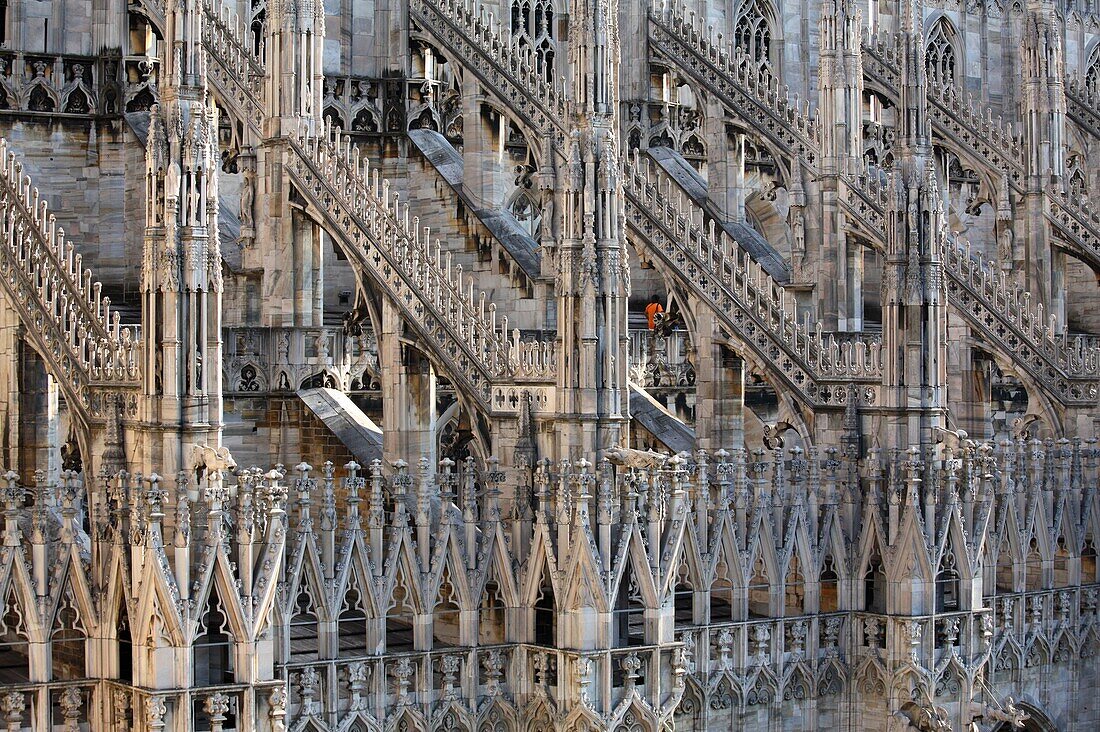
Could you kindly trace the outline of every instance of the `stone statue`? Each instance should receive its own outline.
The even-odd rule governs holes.
[[[639,450],[620,447],[606,451],[605,456],[615,466],[630,468],[658,468],[663,466],[667,460],[667,456],[651,451]]]
[[[253,216],[254,188],[254,175],[251,170],[245,170],[240,191],[240,208],[239,215],[242,228],[252,228],[254,223]]]
[[[192,464],[195,470],[203,470],[207,473],[227,471],[236,468],[236,462],[232,457],[228,448],[223,446],[196,445],[192,450]]]

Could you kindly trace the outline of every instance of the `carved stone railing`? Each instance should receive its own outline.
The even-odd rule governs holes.
[[[0,111],[3,115],[42,116],[65,119],[96,117],[115,117],[121,113],[124,65],[122,56],[105,54],[99,56],[46,54],[18,51],[0,50]]]
[[[303,197],[317,210],[331,235],[341,238],[347,250],[402,311],[407,324],[422,336],[424,343],[449,367],[449,374],[464,385],[486,411],[513,411],[518,404],[506,387],[517,382],[552,383],[557,379],[554,343],[523,341],[517,328],[509,333],[506,315],[498,326],[495,305],[487,302],[484,293],[475,301],[471,282],[464,288],[461,266],[451,268],[450,261],[410,217],[407,204],[402,205],[375,169],[373,180],[368,177],[368,165],[349,140],[326,124],[322,133],[314,135],[302,128],[288,143],[291,154],[287,170]],[[203,29],[204,46],[211,60],[209,81],[246,115],[245,119],[258,133],[262,119],[262,62],[243,41],[245,27],[228,11],[219,11],[210,0],[204,0]]]
[[[27,337],[47,363],[53,376],[77,399],[74,407],[93,420],[104,413],[104,391],[140,385],[140,354],[133,330],[121,326],[119,313],[111,308],[109,298],[102,296],[102,286],[82,264],[82,259],[57,223],[9,147],[7,141],[0,138],[0,208],[3,214],[0,224],[0,274],[6,294],[26,328]]]
[[[719,34],[716,38],[693,11],[656,10],[650,12],[649,35],[650,47],[675,63],[681,71],[689,74],[705,88],[719,97],[724,105],[746,121],[753,124],[753,128],[779,150],[796,152],[810,172],[815,172],[819,162],[821,148],[817,122],[809,114],[808,103],[791,97],[786,86],[780,85],[777,79],[739,49],[727,50],[727,42]]]
[[[263,60],[257,57],[246,40],[249,36],[245,24],[230,8],[217,5],[215,0],[202,0],[201,37],[208,61],[206,65],[207,79],[233,114],[246,124],[256,134],[260,134],[264,113],[264,103],[263,83],[266,74]]]
[[[743,342],[760,369],[773,374],[811,404],[843,404],[847,396],[847,383],[852,381],[879,382],[881,371],[878,349],[839,342],[796,322],[795,316],[781,305],[782,291],[729,237],[711,235],[662,196],[657,185],[635,166],[627,165],[624,185],[631,228],[646,240],[672,276],[679,278],[720,316]],[[558,149],[565,133],[565,105],[559,102],[549,83],[528,67],[521,73],[523,53],[491,26],[491,18],[474,12],[468,4],[454,0],[413,0],[413,14],[445,49],[473,68],[488,90],[526,116],[524,120],[542,135],[552,135]],[[800,130],[800,141],[785,144],[804,145],[811,160],[816,160],[815,128],[782,99],[775,107],[791,117],[794,130]],[[708,277],[712,287],[701,286],[695,277]],[[762,78],[762,90],[770,85],[779,101],[774,83]],[[458,19],[440,12],[443,5]],[[713,268],[727,267],[722,275]],[[683,237],[694,237],[685,245]]]
[[[1054,235],[1063,241],[1073,253],[1095,270],[1100,271],[1100,213],[1092,209],[1089,200],[1085,198],[1076,199],[1053,185],[1047,188],[1047,219],[1051,223]]]
[[[885,220],[883,214],[887,206],[888,188],[886,171],[876,166],[864,165],[863,169],[851,175],[842,177],[841,195],[838,200],[847,215],[848,220],[870,240],[879,241],[884,235]]]
[[[1065,88],[1068,116],[1082,128],[1094,136],[1100,138],[1100,90],[1088,87],[1080,77],[1076,76],[1068,79]]]
[[[962,97],[955,88],[930,82],[927,87],[928,111],[934,134],[952,141],[999,177],[1006,170],[1010,181],[1018,190],[1023,184],[1026,168],[1021,141],[1010,126],[987,110],[983,114],[971,97]],[[865,76],[876,84],[877,90],[896,101],[900,82],[898,37],[884,34],[872,38],[863,44],[863,67]]]
[[[995,296],[992,282],[983,282],[984,290],[971,290],[976,271],[962,266],[958,256],[945,257],[952,304],[1011,359],[1065,404],[1095,403],[1096,353],[1082,341],[1068,342],[1053,334],[1053,329],[1030,326],[1041,321],[1037,312],[1022,312],[1029,298],[1011,285]],[[755,101],[755,109],[791,109],[797,106],[783,99],[783,107],[774,84],[753,87],[744,81],[755,73],[747,63],[730,63],[730,54],[716,47],[723,39],[713,39],[697,20],[665,10],[651,17],[651,41],[736,113],[744,115],[747,102],[735,98],[730,89],[744,95],[765,95]],[[1011,180],[1019,184],[1025,172],[1019,140],[1009,127],[987,115],[983,116],[973,110],[974,105],[938,88],[929,91],[931,115],[937,132],[956,141],[996,171],[1007,170]],[[888,186],[884,171],[869,166],[858,174],[843,176],[840,203],[851,222],[871,241],[883,242]],[[1100,217],[1056,194],[1051,197],[1051,219],[1080,250],[1100,256]],[[896,39],[875,40],[864,47],[864,71],[888,90],[898,88]],[[790,117],[801,121],[787,127],[787,135],[794,136],[801,130],[814,130],[810,119],[776,111],[771,117],[778,125]],[[805,160],[807,146],[817,146],[816,134],[807,134],[801,146],[784,139],[786,149],[797,150]],[[1012,311],[1006,302],[1023,303]],[[950,246],[953,253],[960,248],[952,242]],[[678,50],[670,54],[669,46]]]
[[[775,376],[793,390],[803,402],[816,406],[842,405],[847,397],[847,383],[856,382],[866,383],[865,403],[873,403],[876,386],[881,380],[880,343],[842,342],[805,322],[800,324],[790,308],[783,303],[783,289],[714,224],[704,229],[702,211],[691,212],[685,204],[671,200],[648,165],[636,156],[634,162],[625,164],[624,186],[628,224],[647,244],[647,251],[664,262],[664,270],[687,290],[705,302],[744,345],[756,367]]]
[[[349,333],[347,327],[302,328],[241,327],[224,330],[223,377],[223,392],[228,395],[266,394],[270,392],[293,392],[310,383],[329,385],[342,391],[376,390],[380,388],[377,339],[369,329],[357,328],[355,333]]]
[[[409,213],[408,208],[375,169],[372,174],[347,135],[335,134],[328,125],[320,136],[301,132],[289,141],[290,160],[287,169],[296,187],[322,218],[328,231],[343,240],[346,253],[357,261],[402,312],[406,323],[422,337],[425,346],[448,366],[449,375],[467,387],[466,392],[475,396],[487,411],[507,411],[502,394],[493,386],[523,380],[553,383],[556,379],[556,362],[553,345],[549,342],[523,343],[518,330],[509,331],[506,315],[498,321],[495,305],[487,302],[484,293],[475,299],[472,279],[464,279],[461,266],[452,266],[450,258]]]
[[[942,253],[949,302],[974,329],[996,347],[997,352],[1009,359],[1059,402],[1067,405],[1096,404],[1100,382],[1100,352],[1092,341],[1082,337],[1070,339],[1065,335],[1058,335],[1056,324],[1044,316],[1041,304],[1031,305],[1031,296],[1002,275],[998,276],[996,266],[984,260],[955,235],[944,237]],[[849,216],[872,242],[884,244],[888,188],[883,172],[869,167],[858,179],[864,187],[860,196],[851,195],[841,202]],[[847,192],[856,193],[853,186]]]
[[[1095,406],[1100,398],[1100,351],[1091,340],[1084,337],[1070,338],[1066,333],[1058,334],[1054,315],[1045,316],[1042,303],[1032,305],[1030,293],[1022,291],[990,262],[984,260],[965,243],[949,236],[942,245],[942,258],[946,272],[949,301],[982,337],[998,345],[1001,352],[1010,355],[1015,366],[1022,369],[1041,387],[1050,392],[1063,404]]]
[[[551,81],[538,72],[539,65],[530,50],[513,43],[508,30],[476,3],[469,0],[412,0],[409,4],[411,18],[482,83],[499,94],[512,110],[539,130],[547,130],[559,125],[567,113],[566,100]]]

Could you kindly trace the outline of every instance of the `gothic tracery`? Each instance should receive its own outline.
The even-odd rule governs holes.
[[[1100,398],[1100,221],[1096,214],[1100,32],[1088,4],[819,3],[805,17],[767,0],[675,3],[430,0],[395,2],[104,0],[125,33],[57,0],[63,30],[3,10],[0,61],[0,514],[0,725],[9,730],[153,732],[501,732],[771,729],[1093,729],[1098,686]]]

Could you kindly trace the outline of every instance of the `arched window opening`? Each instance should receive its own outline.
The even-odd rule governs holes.
[[[868,568],[864,576],[865,609],[870,612],[886,613],[886,578],[881,557],[876,552],[871,558],[868,564]]]
[[[1070,556],[1064,535],[1058,537],[1054,560],[1054,587],[1065,587],[1070,584],[1069,569],[1069,564]]]
[[[1042,559],[1036,539],[1032,538],[1030,542],[1029,549],[1025,562],[1025,591],[1034,591],[1042,589],[1043,585],[1043,574]]]
[[[835,563],[832,555],[826,555],[823,560],[821,573],[819,579],[820,593],[819,608],[822,613],[836,612],[838,608],[838,575],[835,569]]]
[[[483,644],[494,644],[503,643],[506,637],[505,628],[505,600],[499,584],[494,578],[486,582],[478,612],[479,623],[478,632],[478,643]]]
[[[86,677],[86,632],[80,617],[70,597],[57,612],[51,638],[52,681],[63,681],[79,679]]]
[[[645,630],[644,605],[639,587],[632,567],[628,565],[624,571],[624,575],[621,579],[614,612],[617,635],[620,643],[630,646],[643,645],[645,641]]]
[[[208,686],[234,683],[233,648],[233,638],[229,626],[228,617],[216,592],[212,590],[206,611],[201,619],[198,634],[193,644],[194,686]]]
[[[433,648],[453,647],[460,644],[460,611],[457,592],[449,577],[445,577],[441,583],[439,591],[439,601],[436,605],[433,612]]]
[[[3,615],[0,619],[0,683],[9,684],[29,682],[29,652],[26,628],[22,613],[15,600],[14,595],[9,595]]]
[[[1090,536],[1085,541],[1081,553],[1081,584],[1098,582],[1097,571],[1097,554],[1094,541]]]
[[[734,587],[727,575],[728,570],[724,564],[720,564],[717,573],[717,577],[710,587],[710,622],[714,623],[737,619],[734,614]]]
[[[1014,566],[1011,553],[1011,548],[1006,541],[999,549],[996,561],[996,565],[995,586],[998,593],[1015,592]]]
[[[386,652],[408,651],[414,648],[413,624],[414,618],[414,612],[408,596],[408,590],[399,583],[394,589],[392,605],[387,613],[386,622]]]
[[[306,661],[317,660],[319,656],[319,632],[318,617],[315,610],[315,604],[308,589],[308,584],[303,582],[295,601],[288,629],[289,639],[289,655],[291,661]]]
[[[802,615],[805,611],[805,584],[797,554],[793,554],[790,560],[784,590],[784,616]]]
[[[547,80],[552,79],[555,53],[554,28],[554,12],[551,0],[511,0],[510,26],[513,43],[533,54],[535,70]]]
[[[770,593],[771,585],[767,572],[766,566],[762,556],[758,556],[753,567],[753,574],[748,586],[748,612],[751,617],[769,617],[771,613]]]
[[[340,657],[368,655],[368,638],[367,617],[361,593],[354,579],[349,584],[344,600],[344,605],[338,620],[338,648]]]
[[[746,56],[757,64],[760,69],[772,71],[770,42],[772,37],[768,10],[764,0],[749,0],[742,7],[735,24],[734,35],[735,45],[744,52]]]
[[[677,583],[674,590],[674,602],[675,622],[676,626],[694,625],[694,587],[689,576],[686,562],[681,562],[678,574]]]
[[[935,580],[936,588],[936,594],[935,603],[937,612],[947,612],[956,611],[960,608],[959,585],[959,576],[956,566],[956,561],[952,551],[947,551],[941,561],[940,568]]]
[[[120,602],[117,627],[118,655],[118,670],[119,680],[125,683],[130,683],[133,679],[133,645],[131,628],[126,607],[126,602],[124,598]]]
[[[929,83],[933,83],[939,86],[950,88],[954,83],[956,76],[956,54],[953,42],[954,34],[951,28],[945,20],[941,19],[934,25],[929,34],[926,55],[926,71]]]
[[[251,0],[250,5],[250,32],[252,36],[253,53],[260,58],[263,54],[265,41],[267,20],[266,17],[266,0]]]
[[[533,608],[534,630],[534,641],[536,645],[554,646],[556,642],[556,631],[555,598],[553,588],[548,578],[545,575]]]
[[[1085,86],[1094,97],[1100,90],[1100,46],[1097,46],[1092,52],[1085,71]]]

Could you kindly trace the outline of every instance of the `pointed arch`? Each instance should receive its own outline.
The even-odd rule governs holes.
[[[739,605],[736,601],[736,587],[732,579],[735,575],[731,573],[728,565],[721,560],[715,569],[714,577],[709,589],[710,604],[709,611],[709,622],[714,623],[740,619]]]
[[[990,555],[989,559],[993,569],[993,575],[990,594],[1010,593],[1016,591],[1018,569],[1022,569],[1023,552],[1019,548],[1020,541],[1015,526],[1015,521],[1008,515],[1006,519],[999,528],[999,536],[991,537],[988,542]],[[1013,510],[1010,501],[1009,513]]]
[[[288,644],[288,661],[308,661],[317,660],[320,655],[320,617],[315,592],[309,582],[301,582],[287,613],[289,621],[287,626]]]
[[[115,637],[117,645],[117,678],[124,683],[132,683],[133,679],[134,655],[134,647],[132,629],[126,598],[120,594],[117,608],[116,621],[114,625]]]
[[[410,651],[415,647],[414,624],[416,610],[414,598],[415,594],[407,582],[399,581],[393,586],[390,603],[387,608],[385,618],[385,643],[387,652]]]
[[[1086,535],[1082,544],[1080,556],[1080,582],[1083,584],[1098,582],[1097,569],[1097,551],[1094,538],[1090,535]]]
[[[773,573],[769,567],[765,557],[765,549],[759,548],[750,570],[747,587],[748,611],[750,617],[772,617],[772,610],[771,593]]]
[[[1034,536],[1028,541],[1028,548],[1024,558],[1024,579],[1025,591],[1036,591],[1044,588],[1044,574],[1043,569],[1044,559],[1042,542]]]
[[[215,588],[210,592],[205,609],[199,617],[197,632],[192,646],[193,662],[193,683],[197,686],[206,686],[233,683],[235,679],[234,639],[230,625],[229,615],[222,602],[220,592]]]
[[[1056,588],[1066,587],[1070,585],[1070,571],[1071,553],[1069,547],[1072,541],[1066,537],[1066,533],[1062,532],[1058,537],[1055,543],[1053,559],[1053,586]]]
[[[961,605],[959,564],[953,547],[949,545],[940,560],[935,579],[935,606],[936,612],[951,612],[959,610]]]
[[[549,550],[550,542],[547,536],[546,524],[539,523],[536,527],[526,573],[520,585],[524,588],[521,597],[524,607],[529,608],[529,636],[534,643],[540,645],[554,645],[557,634],[557,592],[552,555]]]
[[[555,26],[553,0],[511,0],[510,7],[509,25],[513,44],[534,55],[534,68],[545,80],[552,80],[554,76],[554,61],[556,53]]]
[[[645,603],[639,575],[631,562],[626,562],[619,581],[613,607],[616,637],[619,645],[633,646],[645,644]]]
[[[821,568],[818,577],[818,610],[822,613],[831,613],[839,610],[839,576],[835,559],[832,553],[828,552],[822,557]]]
[[[30,682],[29,666],[29,630],[22,604],[18,601],[15,587],[9,587],[0,619],[0,683],[8,684]]]
[[[528,188],[520,185],[511,195],[506,202],[505,208],[518,223],[521,229],[530,237],[537,240],[540,236],[542,221],[542,214],[541,209],[535,197]]]
[[[958,71],[961,66],[958,50],[958,34],[948,18],[942,16],[931,25],[927,34],[926,47],[926,73],[928,82],[944,87],[951,88],[958,78]]]
[[[460,632],[462,607],[470,605],[462,600],[457,579],[460,573],[452,571],[449,561],[444,563],[432,611],[433,648],[454,647],[461,643]]]
[[[79,609],[71,589],[67,588],[64,592],[56,610],[50,636],[51,666],[51,680],[56,681],[67,681],[87,677],[86,658],[86,649],[88,630],[84,615]]]
[[[695,600],[696,592],[700,585],[693,575],[685,551],[681,556],[675,575],[673,591],[674,617],[676,627],[695,625]]]
[[[549,570],[542,574],[540,583],[536,587],[536,593],[534,602],[531,609],[533,624],[533,640],[535,644],[552,646],[556,644],[557,628],[556,597],[552,581],[549,576]]]
[[[738,10],[734,24],[734,43],[750,61],[755,62],[761,70],[775,72],[777,65],[774,61],[773,49],[773,39],[778,38],[776,15],[770,3],[766,0],[745,0]]]
[[[886,613],[886,591],[887,581],[883,556],[877,540],[872,539],[872,545],[863,566],[862,570],[864,609],[869,612]]]
[[[1086,88],[1095,95],[1100,91],[1100,42],[1092,50],[1088,58],[1085,68],[1084,76]]]
[[[479,732],[507,732],[518,729],[517,713],[512,704],[498,696],[489,704],[483,707],[479,712],[480,720],[477,728]]]
[[[493,572],[482,588],[481,600],[478,605],[478,644],[497,644],[502,643],[507,639],[506,616],[507,603],[500,583]]]
[[[368,647],[370,633],[368,608],[370,603],[363,593],[357,574],[353,570],[349,577],[347,586],[343,594],[343,600],[337,620],[337,647],[339,657],[350,657],[366,655],[374,650]]]
[[[784,584],[784,617],[795,616],[804,614],[806,610],[805,605],[805,578],[802,561],[800,559],[800,553],[796,549],[791,555],[788,563],[786,577]]]

